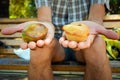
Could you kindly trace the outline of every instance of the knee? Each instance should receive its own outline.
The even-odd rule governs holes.
[[[105,42],[101,37],[97,37],[94,42],[93,47],[92,45],[92,50],[95,51],[94,54],[97,59],[102,62],[102,59],[104,62],[104,58],[105,60],[107,56],[106,51],[106,46]]]
[[[35,50],[31,50],[30,59],[30,63],[35,65],[42,64],[47,64],[49,62],[50,63],[54,54],[53,53],[55,45],[56,45],[55,42],[52,42],[51,44],[47,46],[46,44],[45,46],[41,48],[37,47]]]
[[[106,48],[105,42],[102,38],[98,36],[98,38],[97,36],[94,42],[89,49],[84,50],[85,53],[84,54],[86,62],[86,63],[93,64],[97,65],[97,64],[101,65],[100,64],[102,65],[105,61],[107,59]]]
[[[87,49],[91,52],[93,53],[91,54],[101,55],[105,55],[106,53],[106,45],[104,40],[99,36],[97,37],[96,37],[93,43],[90,48],[91,49]],[[98,54],[99,53],[101,54]],[[96,57],[97,57],[97,56],[96,55]],[[99,56],[98,55],[98,57],[99,57]]]
[[[40,53],[38,56],[35,52],[34,54],[31,54],[30,57],[30,64],[34,65],[35,66],[42,65],[46,65],[47,63],[51,63],[51,56],[47,55],[43,53],[44,54]]]
[[[99,36],[97,36],[94,41],[91,47],[91,48],[96,49],[98,49],[100,52],[101,49],[105,49],[106,47],[105,41]]]

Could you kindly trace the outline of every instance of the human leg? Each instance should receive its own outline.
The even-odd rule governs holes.
[[[80,51],[76,52],[76,57],[78,61],[82,61],[86,63],[86,67],[84,80],[112,80],[112,78],[111,69],[109,64],[109,60],[106,54],[105,42],[99,37],[96,37],[95,41],[94,42],[91,47]]]
[[[56,39],[53,39],[53,40],[50,45],[46,45],[40,48],[37,47],[35,50],[31,50],[30,61],[28,73],[29,75],[29,80],[53,80],[53,76],[51,66],[51,62],[54,61],[61,61],[63,60],[65,55],[64,54],[64,50],[60,45]]]

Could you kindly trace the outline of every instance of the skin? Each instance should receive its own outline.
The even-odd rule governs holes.
[[[58,42],[54,37],[54,27],[51,22],[51,9],[48,7],[44,6],[39,8],[37,14],[38,12],[38,20],[42,22],[46,22],[51,25],[48,27],[49,31],[47,36],[45,40],[39,40],[35,43],[36,42],[23,43],[21,46],[22,49],[30,48],[31,50],[30,61],[28,73],[29,77],[29,80],[53,80],[54,78],[51,67],[51,62],[61,61],[64,60],[65,54],[63,47],[67,47],[71,48],[76,51],[75,55],[77,60],[86,63],[86,67],[84,80],[112,80],[112,76],[108,58],[107,59],[106,52],[105,43],[103,39],[98,35],[101,34],[102,34],[109,38],[114,39],[118,39],[119,37],[115,32],[108,30],[105,29],[104,26],[102,26],[104,14],[105,13],[104,6],[100,4],[95,4],[97,5],[92,5],[90,8],[89,16],[87,21],[80,21],[80,22],[85,24],[89,27],[90,31],[90,34],[88,38],[85,42],[80,42],[78,43],[74,41],[70,41],[66,40],[65,36],[65,32]],[[6,28],[1,31],[4,34],[13,34],[13,33],[22,31],[25,26],[25,25],[30,24],[35,22],[27,22],[17,25],[16,27],[10,28]],[[9,32],[6,31],[9,30]],[[40,53],[41,52],[43,53]]]

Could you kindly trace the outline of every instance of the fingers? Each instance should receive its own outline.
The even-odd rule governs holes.
[[[22,45],[20,47],[23,49],[28,49],[26,48],[35,49],[37,47],[41,48],[45,45],[50,45],[51,41],[52,43],[53,38],[49,36],[50,37],[48,37],[44,40],[39,40],[36,42],[30,41],[32,42],[20,44]]]
[[[73,41],[69,41],[64,38],[66,37],[62,37],[59,39],[59,43],[64,47],[68,47],[73,49],[74,50],[78,50],[82,49],[89,48],[93,42],[95,37],[95,35],[89,35],[86,41],[82,42],[78,42],[80,43]]]
[[[62,37],[59,39],[59,43],[64,47],[75,48],[77,47],[77,42],[73,41],[69,41],[64,38],[66,37]]]
[[[69,41],[65,40],[65,37],[61,37],[59,40],[59,43],[64,47],[68,47],[68,42]]]
[[[50,45],[50,44],[52,41],[52,39],[47,39],[43,40],[39,40],[36,42],[30,41],[32,42],[26,43],[24,43],[19,46],[23,49],[31,48],[29,49],[35,49],[37,47],[41,48],[45,45]]]
[[[24,50],[28,48],[33,49],[37,48],[36,47],[36,43],[34,42],[31,42],[27,43],[23,43],[19,46]]]
[[[74,48],[72,49],[77,48],[78,44],[78,43],[74,41],[70,41],[68,45],[69,48]]]
[[[42,46],[46,43],[42,40],[38,40],[36,44],[38,47],[44,47]]]
[[[63,32],[62,36],[59,40],[59,43],[62,44],[62,42],[66,40],[65,36],[65,32]]]
[[[48,33],[45,40],[44,39],[45,45],[49,45],[52,41],[54,37],[54,33],[48,32]]]
[[[61,37],[59,40],[59,42],[61,45],[64,40],[65,42],[65,37]]]
[[[37,48],[36,47],[36,43],[32,41],[30,43],[29,41],[28,48],[33,49]]]
[[[27,42],[26,44],[25,42],[21,44],[20,47],[24,50],[28,48]]]
[[[69,41],[67,40],[65,40],[61,42],[62,46],[67,48],[68,47]]]
[[[19,46],[24,50],[28,48],[32,49],[32,50],[36,48],[37,47],[43,47],[44,45],[44,41],[42,40],[37,40],[39,41],[35,42],[32,41],[28,43],[24,43]]]
[[[104,35],[108,38],[113,39],[119,39],[119,35],[115,32],[111,30],[101,29],[102,30],[98,30],[97,32]]]

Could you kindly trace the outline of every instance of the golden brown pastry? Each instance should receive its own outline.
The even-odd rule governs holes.
[[[46,36],[48,31],[47,27],[46,27],[42,24],[40,24],[36,23],[38,24],[35,23],[33,24],[31,24],[24,28],[24,30],[22,32],[22,37],[25,42],[36,41],[42,39],[44,39]]]
[[[85,24],[78,22],[74,22],[70,24],[68,24],[63,26],[63,30],[65,31],[65,35],[67,39],[67,40],[79,42],[84,41],[86,40],[90,32],[88,26],[85,25]]]

